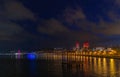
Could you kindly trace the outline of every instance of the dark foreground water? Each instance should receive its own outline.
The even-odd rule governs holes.
[[[120,77],[120,60],[112,59],[102,58],[90,57],[78,56],[80,57],[64,58],[64,57],[60,59],[60,58],[58,59],[54,57],[55,58],[48,58],[46,59],[42,58],[33,60],[21,59],[12,59],[8,58],[0,59],[0,77]]]

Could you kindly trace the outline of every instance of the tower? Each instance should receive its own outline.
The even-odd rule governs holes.
[[[88,42],[84,42],[83,44],[83,48],[89,48],[89,43]]]
[[[77,40],[76,45],[76,50],[79,50],[79,42]]]

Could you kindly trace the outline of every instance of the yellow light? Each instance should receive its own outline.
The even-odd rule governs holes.
[[[103,73],[107,73],[107,63],[106,58],[103,58]]]
[[[110,59],[110,74],[113,75],[116,73],[115,63],[114,59]]]

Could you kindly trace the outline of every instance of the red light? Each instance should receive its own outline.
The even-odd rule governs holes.
[[[83,45],[84,48],[88,48],[89,47],[89,43],[87,42],[86,41]]]
[[[77,40],[76,44],[76,48],[79,48],[79,42]]]

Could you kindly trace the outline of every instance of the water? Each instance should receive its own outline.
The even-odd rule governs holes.
[[[5,59],[1,58],[0,61],[0,77],[120,77],[120,60],[116,59],[100,58],[94,57],[76,56],[77,57],[73,56],[64,57],[60,56],[52,56],[54,57],[49,57],[45,58],[45,57],[37,59],[31,60],[24,59],[4,58]]]

